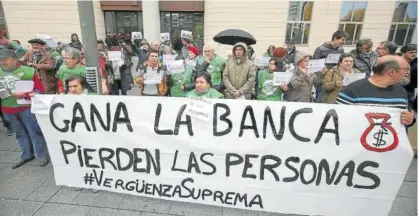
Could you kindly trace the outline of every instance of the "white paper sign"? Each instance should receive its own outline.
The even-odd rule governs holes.
[[[176,55],[163,55],[163,63],[166,64],[170,63],[171,62],[175,61],[176,57]]]
[[[120,51],[108,51],[108,57],[109,61],[118,61],[122,60],[122,52]]]
[[[49,114],[35,114],[44,134],[53,166],[56,185],[95,189],[160,199],[260,211],[290,214],[336,216],[387,216],[412,160],[413,154],[405,129],[400,120],[401,110],[393,108],[328,104],[280,102],[243,100],[211,99],[213,105],[209,108],[214,117],[205,122],[185,114],[190,99],[161,97],[67,96],[55,95]]]
[[[274,83],[273,81],[274,86],[287,85],[290,81],[292,77],[293,73],[289,72],[275,72],[274,75],[274,79],[273,77]]]
[[[25,93],[32,92],[34,88],[34,82],[30,80],[19,80],[14,83],[14,87],[11,91],[13,92],[11,93]]]
[[[170,40],[170,33],[166,32],[167,33],[160,33],[160,41],[163,42]]]
[[[56,48],[58,46],[57,44],[50,35],[38,34],[37,33],[37,38],[40,39],[46,43],[48,47],[52,48]]]
[[[270,62],[271,57],[256,56],[255,61],[255,65],[258,67],[267,67],[269,64],[269,60]]]
[[[50,95],[48,94],[44,95],[36,94],[38,95],[34,95],[31,99],[31,112],[34,114],[49,114],[49,111],[52,104],[53,98],[54,100],[55,95]]]
[[[343,81],[343,85],[346,86],[347,86],[352,83],[358,80],[363,79],[364,79],[366,74],[364,73],[355,73],[351,74],[345,74]]]
[[[181,30],[181,38],[185,38],[188,39],[193,40],[193,35],[191,31]]]
[[[139,39],[137,40],[143,39],[142,34],[142,32],[132,32],[132,35],[131,33],[132,40]]]
[[[144,75],[144,84],[160,84],[161,82],[162,77],[162,73],[147,73],[145,74]]]
[[[167,70],[169,70],[171,74],[176,74],[183,73],[185,70],[183,62],[183,60],[178,60],[176,61],[172,61],[168,63],[167,64]]]
[[[325,64],[338,64],[339,59],[341,55],[341,53],[331,53],[329,54],[328,54],[325,62],[327,63]]]
[[[213,102],[211,102],[209,98],[188,98],[189,100],[186,107],[186,114],[194,118],[196,118],[204,121],[208,121],[212,120],[213,116],[212,108],[213,106]]]
[[[308,73],[313,73],[318,72],[323,70],[324,67],[325,69],[325,60],[327,59],[323,58],[325,59],[320,59],[312,60],[314,59],[309,60],[308,69]]]

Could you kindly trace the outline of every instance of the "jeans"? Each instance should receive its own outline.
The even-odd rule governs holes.
[[[39,126],[36,121],[35,116],[31,112],[29,108],[25,110],[14,114],[4,114],[5,119],[10,123],[12,127],[16,134],[16,138],[22,152],[21,159],[24,160],[32,157],[35,153],[35,157],[40,160],[44,159],[48,155],[48,151],[46,143]]]

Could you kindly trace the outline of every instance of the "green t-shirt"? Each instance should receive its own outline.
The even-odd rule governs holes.
[[[277,101],[281,101],[282,91],[280,87],[278,86],[274,86],[274,79],[273,81],[274,76],[274,72],[269,72],[266,70],[260,70],[258,76],[258,88],[259,92],[258,99],[261,100]]]
[[[0,89],[7,88],[13,91],[16,81],[25,80],[32,81],[35,73],[35,69],[31,67],[25,66],[20,66],[12,72],[6,72],[0,69]],[[30,105],[22,105],[18,104],[16,99],[13,95],[9,97],[1,100],[1,105],[4,107],[13,107],[11,108],[17,107],[28,106]]]
[[[69,69],[65,64],[63,65],[62,65],[58,71],[58,77],[60,81],[62,81],[65,90],[65,83],[66,79],[72,75],[76,75],[75,74],[85,77],[86,75],[85,66],[83,66],[79,64],[74,68],[73,69]]]
[[[177,74],[173,74],[171,77],[172,81],[172,85],[170,91],[170,95],[173,97],[186,97],[186,96],[189,91],[183,91],[181,90],[181,86],[190,84],[195,81],[191,79],[194,66],[188,65],[190,66],[186,66],[185,70],[183,73]],[[194,61],[198,61],[196,57]]]
[[[207,91],[202,93],[198,92],[195,90],[190,91],[187,95],[187,97],[198,98],[202,97],[207,98],[224,98],[224,95],[216,90],[212,88],[209,88]]]
[[[215,56],[213,60],[210,63],[207,69],[207,72],[211,74],[211,79],[212,85],[221,85],[222,81],[222,71],[226,62],[226,60],[221,57],[217,56]],[[202,56],[197,60],[199,65],[202,65],[204,61],[204,56]]]

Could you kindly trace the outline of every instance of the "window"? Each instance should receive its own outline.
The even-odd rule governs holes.
[[[295,44],[308,44],[308,42],[310,31],[312,14],[313,6],[313,1],[289,1],[289,7],[288,18],[286,32],[286,43],[291,42]]]
[[[396,4],[389,33],[388,40],[395,42],[398,46],[402,46],[409,43],[413,40],[413,36],[415,31],[417,19],[417,1],[398,1]]]
[[[199,49],[202,50],[204,41],[203,40],[203,21],[204,13],[177,12],[160,12],[160,27],[161,33],[168,32],[170,33],[171,40],[173,45],[173,49],[179,53],[182,47],[180,35],[181,30],[191,31],[193,34],[193,39]]]
[[[105,14],[105,24],[106,32],[107,34],[116,33],[129,34],[132,32],[142,32],[143,35],[143,28],[142,13],[140,12],[132,12],[106,11]]]
[[[367,3],[365,2],[343,2],[340,16],[339,29],[344,31],[348,33],[349,37],[346,41],[346,45],[351,45],[356,44],[359,39],[360,39],[363,25],[363,22],[367,5]]]
[[[1,34],[0,36],[2,36],[6,38],[9,38],[8,34],[7,29],[5,18],[5,17],[3,9],[2,3],[0,0],[0,34]]]

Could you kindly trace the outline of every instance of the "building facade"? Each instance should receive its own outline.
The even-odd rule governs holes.
[[[159,40],[159,32],[169,32],[175,46],[181,46],[180,39],[180,30],[192,31],[194,39],[200,48],[205,43],[212,43],[219,55],[225,56],[231,53],[231,46],[222,45],[213,42],[213,37],[220,31],[231,28],[239,28],[251,33],[257,40],[257,44],[253,46],[257,54],[263,54],[269,45],[283,46],[289,42],[295,43],[298,50],[311,53],[324,42],[331,40],[332,33],[338,29],[345,30],[350,36],[346,46],[348,51],[354,48],[358,38],[369,38],[373,40],[376,46],[381,41],[390,40],[396,42],[400,46],[411,42],[416,43],[417,1],[376,0],[360,1],[337,1],[333,0],[303,1],[239,1],[235,0],[225,1],[146,1],[134,0],[132,1],[93,1],[97,36],[101,40],[111,33],[127,33],[140,31],[148,41],[153,40]],[[64,43],[70,41],[70,34],[75,33],[80,34],[80,23],[76,1],[2,1],[2,6],[0,12],[0,28],[7,29],[7,34],[10,38],[19,40],[24,44],[37,34],[47,34]]]

